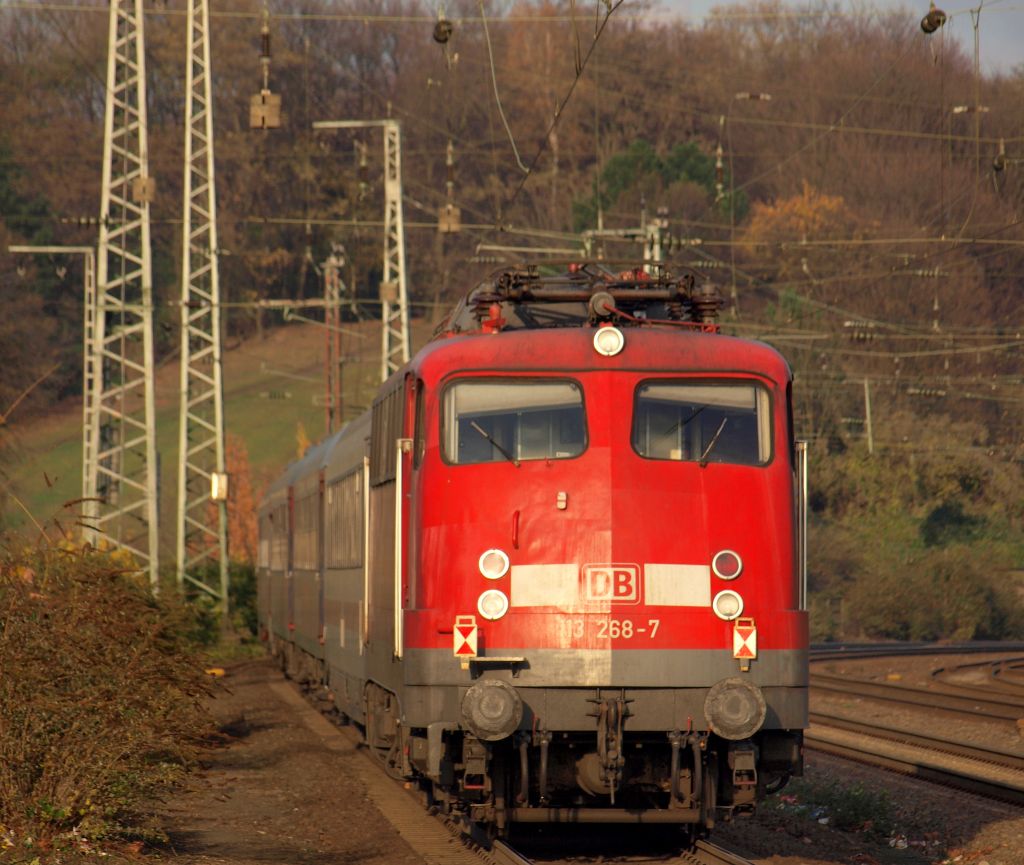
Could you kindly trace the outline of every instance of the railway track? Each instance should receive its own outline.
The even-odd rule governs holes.
[[[753,865],[748,860],[706,841],[697,841],[694,850],[683,854],[680,861],[699,865]]]
[[[805,740],[808,747],[1017,805],[1024,804],[1024,755],[932,735],[818,711],[812,711]],[[990,686],[1001,681],[997,676],[1018,675],[1023,658],[1001,659],[943,667],[932,674],[939,687],[927,688],[843,676],[824,672],[812,672],[810,679],[812,691],[882,701],[915,710],[977,722],[1008,722],[1016,732],[1024,715],[1024,704],[1020,689]],[[909,654],[933,654],[936,647],[912,647],[908,650],[886,653],[882,647],[872,647],[862,653],[843,653],[843,657],[876,657]],[[947,654],[964,653],[964,647],[948,647]],[[973,678],[986,681],[984,686],[961,680]],[[991,652],[994,648],[986,645],[981,651]]]
[[[1013,657],[938,668],[932,672],[933,679],[960,693],[971,693],[987,699],[994,693],[1002,694],[1009,698],[1016,698],[1024,714],[1024,657]],[[985,680],[984,684],[972,684],[962,679],[978,674],[982,674]]]
[[[904,704],[927,707],[930,711],[955,716],[989,720],[993,719],[1010,721],[1014,723],[1024,716],[1024,706],[1019,699],[1001,698],[989,694],[987,698],[976,695],[962,695],[948,689],[937,690],[885,683],[847,677],[829,673],[811,672],[810,685],[812,689]]]
[[[932,750],[932,751],[963,759],[973,760],[1020,771],[1024,774],[1024,757],[1008,751],[969,745],[961,741],[929,736],[901,729],[881,726],[874,722],[866,723],[843,717],[816,712],[811,712],[810,722],[816,727],[829,727]]]
[[[878,739],[873,732],[855,733],[836,727],[812,727],[805,736],[805,743],[808,748],[870,765],[888,769],[906,775],[1019,806],[1024,804],[1024,773],[1012,769],[1014,777],[1007,777],[990,764],[974,761],[972,767],[947,763],[924,743],[909,744]],[[865,725],[865,730],[870,730],[870,725]]]
[[[532,861],[521,854],[509,845],[503,841],[496,841],[486,855],[498,865],[533,865]]]
[[[983,641],[975,642],[956,644],[940,644],[921,642],[864,644],[860,643],[815,644],[810,647],[810,661],[857,659],[879,657],[934,655],[962,655],[988,653],[1017,653],[1024,652],[1024,642]]]

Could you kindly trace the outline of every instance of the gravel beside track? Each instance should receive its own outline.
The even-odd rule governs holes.
[[[372,801],[359,777],[358,765],[365,760],[353,744],[331,748],[306,724],[292,703],[284,701],[270,686],[289,687],[267,659],[232,665],[211,703],[212,713],[230,741],[211,755],[206,769],[164,807],[159,816],[171,840],[169,850],[158,855],[179,865],[283,865],[353,863],[364,865],[424,865],[424,861]]]

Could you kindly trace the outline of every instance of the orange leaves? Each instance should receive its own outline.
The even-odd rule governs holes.
[[[230,478],[227,505],[229,556],[232,561],[250,564],[255,562],[258,545],[257,501],[245,439],[233,433],[227,433],[225,439],[225,457],[226,471]],[[216,524],[216,504],[210,501],[207,506],[208,518]]]
[[[854,231],[858,221],[841,196],[828,195],[815,190],[805,179],[801,193],[778,201],[774,204],[754,203],[748,235],[751,240],[760,243],[787,241],[794,242],[850,237]]]
[[[836,277],[837,258],[829,243],[860,237],[863,223],[859,216],[841,196],[824,194],[804,180],[801,193],[769,203],[754,203],[747,236],[755,245],[752,252],[759,262],[772,270],[775,283],[791,280],[804,285],[809,292],[824,278]],[[841,260],[851,273],[857,270],[857,261],[846,254]]]
[[[247,448],[243,439],[235,434],[227,433],[225,444],[225,459],[228,472],[231,478],[230,495],[227,506],[228,512],[228,533],[231,559],[247,563],[255,562],[258,545],[257,505]]]

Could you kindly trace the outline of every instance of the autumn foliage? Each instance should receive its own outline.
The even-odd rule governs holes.
[[[158,601],[119,557],[61,546],[29,550],[0,548],[0,852],[15,847],[32,857],[40,851],[64,848],[86,853],[97,839],[145,837],[139,804],[194,763],[200,741],[210,730],[200,702],[207,688],[202,665],[185,638],[190,621],[184,610]]]
[[[228,516],[229,553],[232,561],[247,564],[255,564],[258,547],[258,525],[256,513],[258,502],[245,441],[238,435],[228,432],[225,439],[225,460],[231,483],[227,510]]]

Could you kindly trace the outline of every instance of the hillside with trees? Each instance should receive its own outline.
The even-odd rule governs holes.
[[[320,266],[336,243],[346,247],[347,317],[374,319],[381,275],[382,149],[378,132],[313,131],[314,121],[393,117],[402,121],[407,263],[414,314],[428,322],[486,271],[531,254],[514,248],[581,249],[581,231],[636,227],[644,214],[665,219],[667,263],[710,276],[725,297],[724,330],[778,346],[796,370],[797,434],[811,442],[813,637],[923,638],[1024,637],[1017,573],[1024,565],[1022,310],[1024,291],[1024,71],[987,76],[944,30],[923,34],[919,20],[926,10],[850,16],[826,2],[791,9],[770,2],[724,7],[700,26],[652,15],[649,2],[451,0],[442,5],[452,32],[443,44],[434,38],[439,4],[417,0],[278,0],[270,4],[271,89],[283,98],[281,129],[249,129],[249,99],[259,91],[262,2],[235,0],[212,5],[212,49],[222,290],[229,346],[283,324],[279,314],[257,309],[253,300],[322,296]],[[99,205],[108,20],[105,5],[43,2],[0,8],[0,243],[95,244]],[[8,436],[81,388],[81,262],[0,256],[0,414],[30,392],[0,428],[0,464],[13,460]],[[152,213],[158,354],[172,360],[177,344],[185,76],[185,4],[162,0],[146,10],[150,167],[158,186]],[[593,250],[611,260],[638,260],[638,243],[605,241]],[[438,233],[438,213],[449,200],[461,210],[461,231]]]

